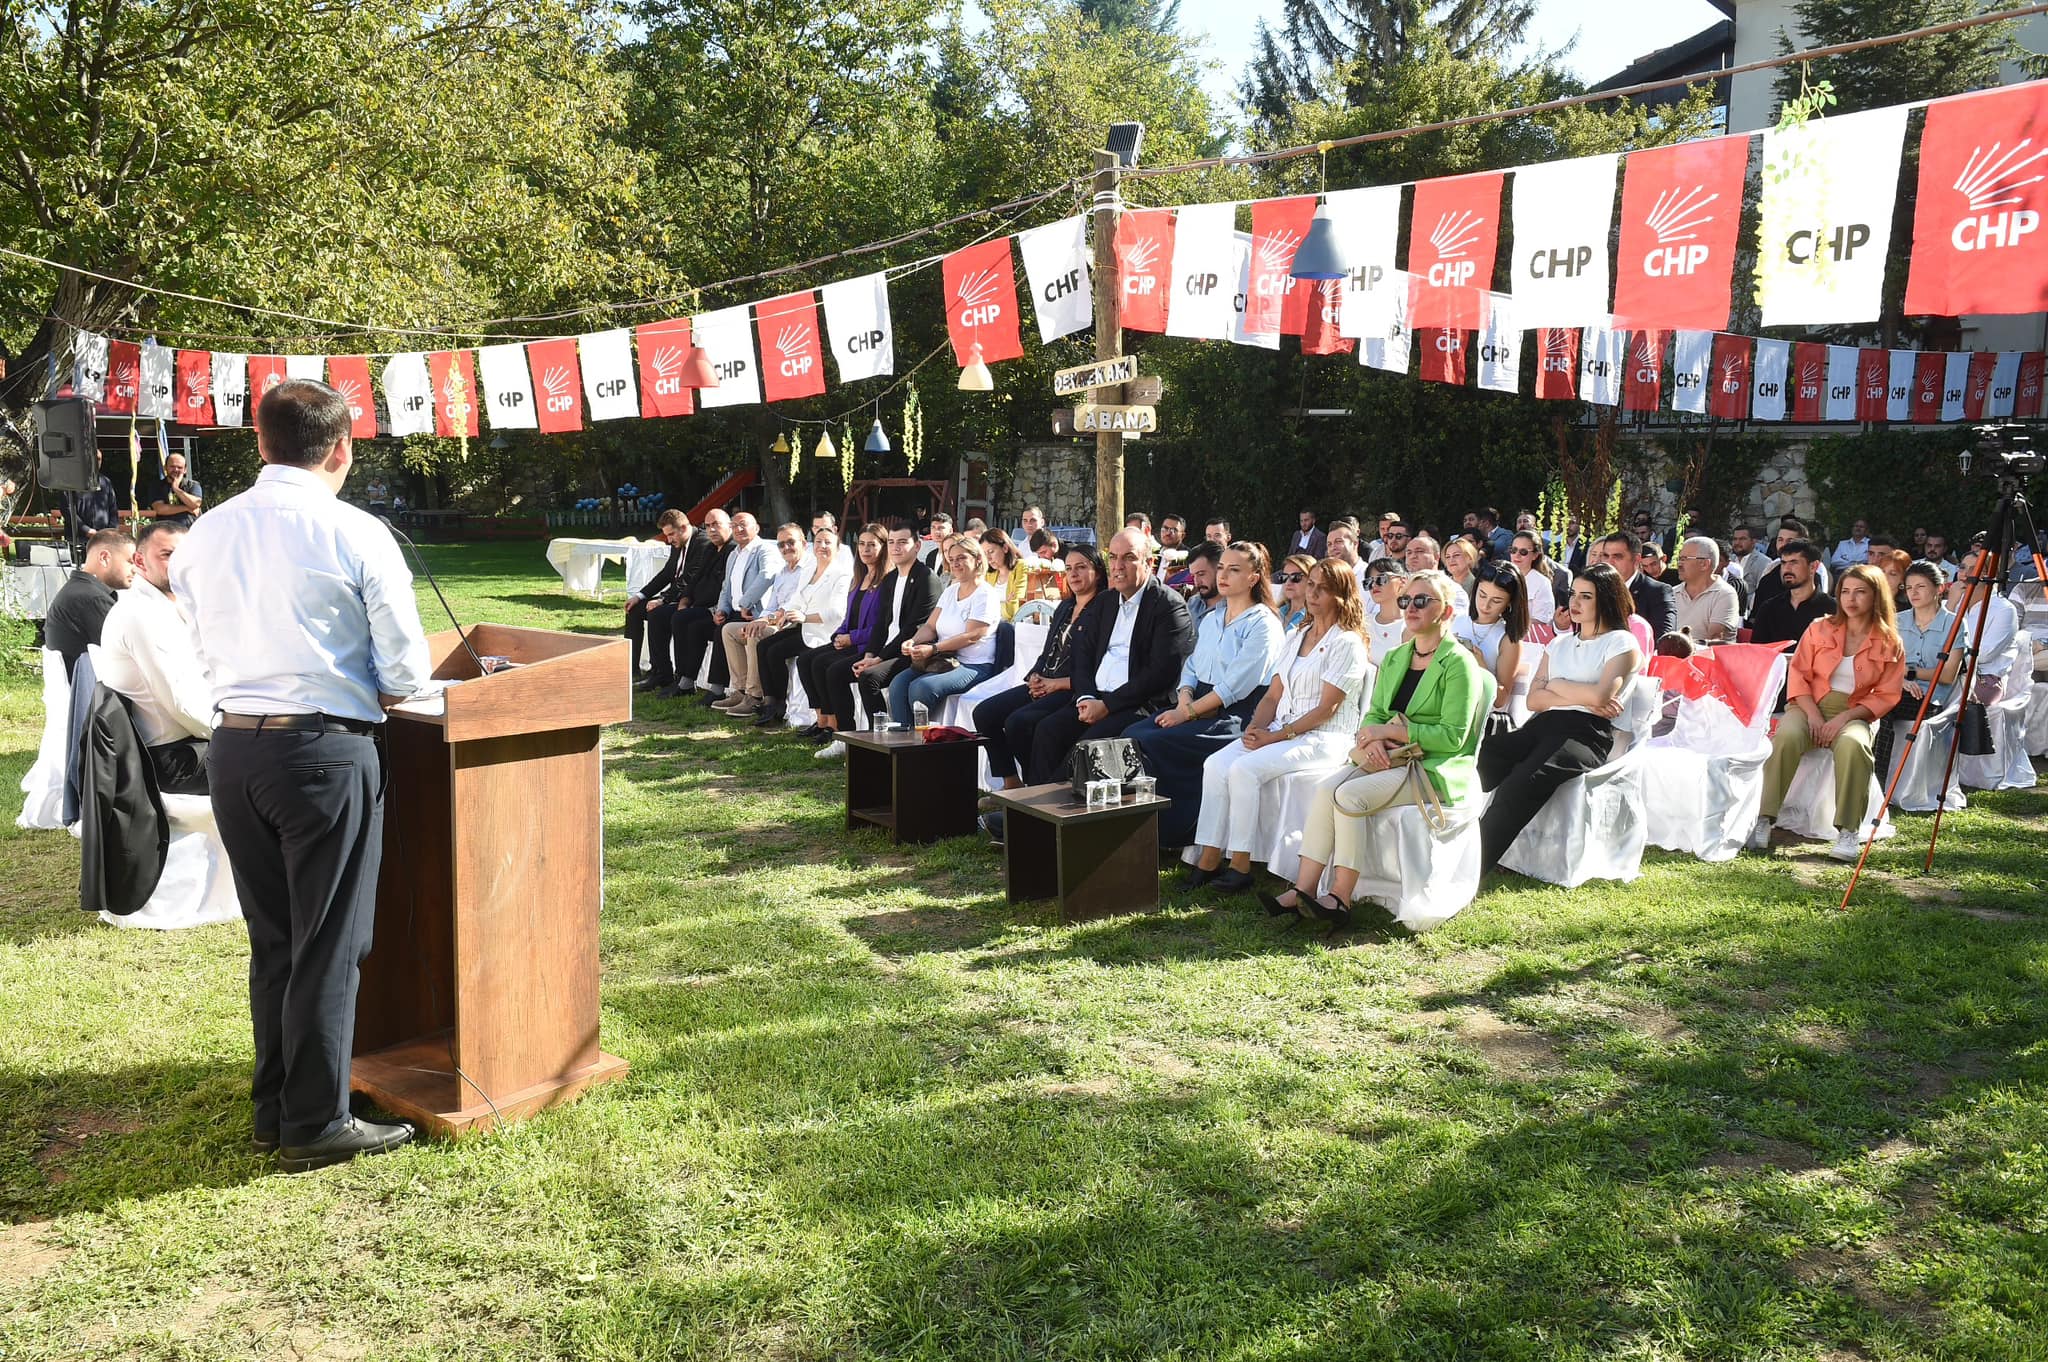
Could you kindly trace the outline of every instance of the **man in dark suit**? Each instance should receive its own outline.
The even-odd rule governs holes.
[[[901,521],[891,523],[887,548],[891,571],[884,581],[869,653],[853,664],[852,673],[857,682],[866,712],[872,716],[887,712],[886,690],[891,677],[904,665],[903,647],[929,619],[941,588],[939,578],[919,558],[919,542],[914,527]]]
[[[1128,528],[1111,538],[1108,557],[1110,595],[1108,608],[1095,613],[1094,626],[1078,636],[1074,645],[1072,707],[1050,714],[1034,731],[1026,770],[1028,783],[1039,784],[1064,779],[1066,758],[1078,742],[1112,737],[1173,702],[1182,666],[1194,650],[1195,632],[1185,602],[1152,573],[1149,536]]]
[[[116,593],[131,585],[135,544],[125,529],[111,528],[95,531],[86,542],[83,563],[50,600],[44,626],[45,645],[62,656],[68,677],[86,648],[101,641],[103,626],[116,601]]]
[[[678,694],[695,688],[695,675],[681,676],[679,670],[682,647],[679,638],[686,623],[695,622],[700,629],[709,621],[722,587],[727,561],[733,549],[730,517],[722,509],[706,513],[701,530],[690,532],[674,577],[662,591],[669,608],[649,611],[648,638],[652,684],[646,689]]]
[[[1673,633],[1674,619],[1670,588],[1641,571],[1641,541],[1630,531],[1616,531],[1600,539],[1594,546],[1595,559],[1614,568],[1632,595],[1636,614],[1641,616],[1649,626],[1654,641]]]
[[[663,512],[657,522],[658,535],[669,547],[667,561],[659,571],[628,598],[623,631],[631,646],[631,671],[637,689],[653,689],[664,683],[657,680],[640,680],[643,641],[648,633],[649,615],[673,608],[664,595],[677,583],[685,544],[694,537],[686,513],[672,509]],[[661,666],[656,662],[653,675],[659,677]]]
[[[1299,513],[1299,528],[1289,541],[1286,555],[1303,554],[1318,562],[1326,556],[1327,536],[1317,525],[1317,518],[1314,509],[1304,508]]]

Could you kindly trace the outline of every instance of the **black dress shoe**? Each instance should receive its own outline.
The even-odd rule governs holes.
[[[995,846],[1003,846],[1005,841],[1006,822],[1004,813],[1000,810],[979,814],[978,824]]]
[[[724,699],[724,695],[713,693],[707,689],[703,694],[700,700],[700,704],[705,707],[711,707],[718,701]]]
[[[681,683],[672,683],[662,686],[657,693],[662,698],[675,698],[687,693]]]
[[[1296,907],[1282,905],[1276,895],[1261,889],[1257,894],[1258,899],[1267,914],[1274,917],[1293,917],[1297,915]],[[1301,897],[1297,890],[1297,903]]]
[[[814,723],[801,732],[800,736],[805,739],[814,742],[822,741],[829,737],[832,731],[827,729],[820,724]]]
[[[379,1154],[398,1148],[411,1141],[414,1135],[413,1127],[403,1122],[387,1125],[368,1122],[350,1116],[335,1132],[310,1145],[294,1147],[281,1147],[278,1152],[280,1168],[286,1172],[297,1173],[344,1162],[359,1156]]]
[[[263,1154],[274,1153],[279,1148],[280,1140],[279,1132],[275,1128],[266,1130],[260,1128],[252,1133],[251,1146],[256,1153]]]
[[[1197,865],[1186,868],[1182,875],[1182,885],[1190,890],[1202,888],[1216,878],[1220,872],[1215,870],[1208,870]]]
[[[1312,903],[1312,910],[1317,920],[1330,924],[1336,930],[1345,930],[1353,926],[1353,914],[1350,908],[1329,895],[1318,895]]]
[[[634,689],[641,692],[658,691],[672,684],[672,682],[650,676],[639,679],[634,682]]]
[[[1209,885],[1220,892],[1231,894],[1239,894],[1254,888],[1256,882],[1251,873],[1229,869],[1225,869],[1214,875]]]

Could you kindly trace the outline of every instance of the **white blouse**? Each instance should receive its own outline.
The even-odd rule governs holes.
[[[789,607],[806,617],[813,614],[820,615],[820,623],[806,621],[799,625],[804,644],[809,647],[825,647],[843,623],[851,581],[851,571],[842,552],[822,575],[814,580],[808,576]]]
[[[1454,636],[1461,643],[1470,644],[1478,650],[1486,667],[1490,671],[1496,667],[1501,645],[1505,637],[1506,622],[1504,618],[1489,625],[1482,624],[1468,615],[1461,615],[1454,621]]]
[[[1555,610],[1555,599],[1551,581],[1542,573],[1532,570],[1523,574],[1529,619],[1535,624],[1550,624],[1554,622]]]
[[[1284,678],[1283,691],[1272,728],[1275,732],[1310,712],[1322,702],[1322,687],[1326,684],[1341,688],[1345,697],[1335,713],[1315,731],[1349,733],[1357,728],[1372,674],[1364,638],[1356,633],[1332,628],[1304,657],[1299,648],[1307,630],[1305,625],[1290,633],[1274,676]]]
[[[1626,629],[1613,629],[1591,640],[1581,640],[1577,634],[1560,634],[1545,646],[1548,678],[1570,683],[1591,684],[1599,681],[1606,666],[1615,657],[1628,654],[1634,658],[1628,670],[1632,673],[1641,666],[1641,652],[1632,633]],[[1573,710],[1591,712],[1585,705],[1555,705],[1553,711]]]
[[[1387,654],[1403,642],[1407,634],[1405,616],[1399,612],[1391,623],[1386,624],[1378,623],[1376,609],[1367,613],[1367,627],[1368,659],[1374,668],[1382,663]]]
[[[937,608],[937,641],[947,641],[964,633],[971,622],[982,622],[989,626],[980,639],[957,652],[963,666],[992,662],[996,654],[996,630],[1002,621],[1002,594],[984,582],[977,582],[963,601],[958,584],[949,580],[941,592]]]

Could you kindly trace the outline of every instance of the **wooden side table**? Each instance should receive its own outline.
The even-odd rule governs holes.
[[[1063,783],[1007,789],[993,793],[1004,813],[1006,886],[1009,903],[1055,898],[1062,921],[1074,921],[1158,908],[1160,860],[1156,817],[1171,801],[1155,797],[1092,810]]]
[[[977,828],[978,756],[984,738],[928,744],[919,732],[849,731],[839,735],[846,746],[846,825],[849,831],[865,826],[885,828],[894,844],[930,842],[973,833]]]

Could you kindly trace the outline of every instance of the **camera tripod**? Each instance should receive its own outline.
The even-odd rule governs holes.
[[[2015,553],[2016,532],[2024,524],[2028,557],[2032,557],[2037,579],[2048,588],[2048,567],[2038,547],[2039,538],[2025,493],[2025,475],[2004,459],[1998,476],[2000,500],[1974,571],[1961,580],[1969,589],[1934,663],[1937,678],[1953,653],[1976,591],[1982,586],[1984,595],[1976,605],[1976,622],[1966,643],[1965,661],[1953,696],[1959,710],[1942,775],[1923,872],[1932,868],[1948,792],[1964,730],[1960,709],[1969,703],[1976,681],[1979,656],[1992,601]],[[1905,770],[1911,752],[1927,720],[1938,685],[1930,680],[1869,828],[1864,833],[1862,850],[1837,910],[1846,909],[1876,840],[1876,830]],[[2031,675],[2031,659],[2016,659],[2016,665],[2024,665]]]

